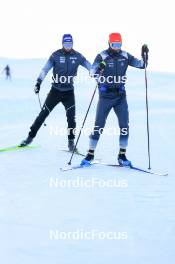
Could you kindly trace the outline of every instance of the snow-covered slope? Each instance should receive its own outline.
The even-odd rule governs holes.
[[[137,263],[146,264],[165,263],[172,264],[175,260],[174,246],[175,242],[174,162],[175,106],[175,98],[174,85],[175,75],[159,73],[148,73],[149,86],[151,145],[151,151],[152,169],[160,172],[168,171],[168,177],[162,177],[144,174],[120,168],[111,168],[103,166],[95,166],[91,168],[66,172],[60,172],[59,168],[67,164],[70,155],[60,150],[67,146],[66,135],[61,136],[51,135],[51,126],[66,127],[64,107],[60,105],[55,109],[47,120],[47,127],[42,127],[33,144],[40,146],[34,149],[4,153],[0,153],[0,259],[3,264],[33,264],[37,263],[48,264],[90,263],[97,264],[116,263],[133,264]],[[13,64],[12,71],[14,75],[12,82],[6,82],[1,75],[0,84],[0,126],[1,148],[17,144],[26,137],[30,126],[39,112],[39,108],[37,98],[33,91],[35,80],[44,61],[30,61],[24,60]],[[127,86],[130,115],[130,139],[128,151],[128,156],[134,164],[147,169],[147,146],[144,75],[144,71],[130,71],[128,75],[128,82]],[[120,233],[121,237],[115,240],[103,239],[88,240],[78,239],[51,240],[50,230],[66,232],[82,231],[113,232]],[[115,163],[117,158],[118,148],[118,137],[103,135],[100,140],[95,156],[106,162]],[[77,117],[77,123],[80,127],[95,85],[90,79],[87,84],[76,86]],[[56,188],[53,184],[56,180],[67,184],[76,180],[84,184],[91,180],[106,185],[110,179],[117,182],[118,186],[108,187],[99,187],[97,183],[94,188],[81,186]],[[92,127],[94,122],[96,105],[98,97],[97,94],[86,124],[86,128]],[[79,147],[84,154],[88,148],[88,136],[84,135],[80,138]],[[107,127],[117,127],[117,119],[112,111],[107,122]],[[50,87],[48,78],[42,86],[41,96],[43,101]],[[72,163],[77,164],[81,161],[81,157],[75,156]]]

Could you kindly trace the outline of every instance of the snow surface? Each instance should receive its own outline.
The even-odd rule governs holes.
[[[77,263],[94,264],[118,263],[129,264],[159,264],[164,263],[173,264],[175,260],[175,205],[174,194],[175,182],[174,173],[175,97],[174,86],[175,74],[148,73],[150,117],[151,151],[152,169],[159,172],[168,172],[169,176],[165,177],[145,174],[121,168],[116,169],[98,165],[89,169],[60,172],[59,168],[65,166],[69,160],[70,154],[60,151],[67,146],[66,136],[56,136],[50,135],[50,126],[54,125],[66,127],[64,107],[60,105],[52,113],[47,120],[47,128],[43,126],[33,144],[41,146],[34,149],[3,153],[0,153],[0,259],[2,264],[51,264],[73,264]],[[16,145],[27,136],[29,128],[39,111],[37,98],[33,91],[35,80],[43,64],[43,60],[7,60],[12,67],[13,77],[13,82],[5,81],[2,75],[0,81],[0,120],[1,148]],[[130,138],[128,152],[128,157],[132,160],[133,164],[144,168],[148,167],[147,152],[146,119],[145,102],[144,72],[132,70],[128,75],[127,91],[130,114]],[[127,232],[127,239],[113,240],[76,240],[72,239],[62,240],[50,239],[50,230],[58,230],[64,232],[80,230],[90,231],[95,229],[101,232]],[[109,188],[56,188],[50,185],[50,180],[76,180],[79,176],[84,180],[114,180],[127,183],[127,187]],[[80,127],[89,103],[95,84],[89,79],[88,84],[76,85],[77,123]],[[96,157],[111,163],[116,162],[118,150],[118,137],[103,135],[99,143],[96,153]],[[98,97],[97,94],[87,120],[86,127],[92,127],[94,122],[96,105]],[[79,144],[79,150],[85,154],[88,147],[88,136],[82,135]],[[41,97],[43,101],[50,88],[49,80],[47,78],[42,86]],[[112,111],[105,127],[117,126],[117,119]],[[81,161],[81,157],[75,156],[72,164],[77,164]]]

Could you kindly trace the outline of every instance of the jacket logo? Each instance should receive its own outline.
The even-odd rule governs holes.
[[[65,63],[65,57],[60,57],[60,63]]]
[[[114,67],[114,62],[108,62],[108,66],[110,67]]]

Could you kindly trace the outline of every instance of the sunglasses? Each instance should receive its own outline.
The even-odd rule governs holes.
[[[63,45],[64,48],[68,48],[69,49],[73,47],[73,43],[71,42],[67,43],[69,42],[64,42]]]
[[[110,43],[111,48],[119,48],[120,49],[122,45],[122,43],[120,42],[112,42],[114,43]]]

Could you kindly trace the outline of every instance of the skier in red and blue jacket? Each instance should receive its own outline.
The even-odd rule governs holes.
[[[128,145],[129,129],[129,114],[125,87],[126,77],[126,73],[128,66],[130,66],[141,69],[144,69],[148,62],[148,49],[147,45],[143,45],[141,53],[142,57],[141,61],[125,51],[121,50],[122,44],[122,38],[120,33],[113,33],[109,35],[109,48],[103,51],[96,57],[91,69],[91,73],[96,79],[98,83],[99,93],[99,99],[97,107],[96,117],[95,124],[93,131],[90,136],[89,150],[85,158],[81,163],[82,166],[88,166],[94,158],[94,152],[101,134],[103,131],[109,112],[113,109],[118,119],[120,129],[119,146],[120,148],[118,156],[118,163],[123,166],[131,166],[131,161],[128,160],[126,156],[126,150]],[[143,55],[146,54],[146,57]]]

